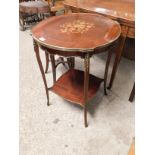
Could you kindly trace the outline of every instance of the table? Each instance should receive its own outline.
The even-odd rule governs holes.
[[[47,105],[49,105],[49,90],[59,95],[65,99],[74,103],[81,105],[84,109],[84,122],[86,128],[87,126],[87,112],[86,108],[88,101],[92,99],[96,93],[99,88],[100,84],[104,81],[104,92],[106,95],[106,84],[109,64],[113,48],[115,48],[116,44],[121,32],[120,26],[118,23],[100,15],[93,14],[87,13],[78,13],[74,14],[70,14],[53,17],[45,20],[41,22],[32,29],[32,36],[34,40],[34,50],[36,54],[37,61],[41,72],[45,87],[47,99]],[[84,66],[85,70],[82,71],[75,69],[74,65],[71,65],[71,69],[70,69],[65,73],[56,81],[55,75],[56,71],[54,65],[55,67],[54,57],[52,57],[56,54],[60,56],[69,57],[81,57],[84,61]],[[96,77],[96,76],[89,73],[90,60],[91,56],[101,52],[108,52],[108,56],[105,68],[104,79]],[[51,59],[53,72],[53,83],[54,83],[52,87],[48,87],[39,52],[39,47],[49,54]]]
[[[116,55],[115,60],[113,66],[112,72],[109,85],[108,87],[109,89],[112,87],[115,76],[122,53],[126,37],[133,38],[135,37],[135,0],[65,0],[64,3],[65,8],[66,6],[66,11],[67,13],[70,9],[73,12],[88,12],[100,14],[117,21],[121,24],[121,33],[120,42],[118,47],[116,50]]]

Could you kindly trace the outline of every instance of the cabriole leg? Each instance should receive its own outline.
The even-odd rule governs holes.
[[[49,96],[47,84],[46,79],[44,72],[42,63],[40,58],[39,49],[39,48],[35,40],[33,40],[34,49],[36,56],[39,67],[41,72],[45,87],[46,94],[47,98],[47,104],[49,107]]]

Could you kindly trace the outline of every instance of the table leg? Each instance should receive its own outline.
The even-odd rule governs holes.
[[[49,106],[50,105],[49,102],[49,96],[47,84],[46,79],[44,72],[43,66],[41,61],[39,51],[39,47],[35,41],[34,39],[33,41],[34,49],[36,56],[39,67],[41,72],[45,87],[46,94],[47,98],[47,105]]]
[[[118,65],[120,61],[120,60],[123,50],[124,45],[128,31],[128,27],[126,27],[126,29],[123,33],[123,34],[120,38],[119,44],[116,50],[116,54],[114,62],[111,76],[110,81],[108,88],[108,89],[112,89],[111,88],[113,84],[114,79],[117,71]]]
[[[55,59],[54,55],[50,55],[51,62],[52,66],[53,78],[53,84],[55,84],[56,80],[56,70]]]
[[[107,82],[107,78],[109,66],[112,54],[112,50],[111,49],[108,53],[108,57],[106,63],[104,77],[104,94],[107,95],[107,90],[106,92],[107,86],[106,87]]]
[[[84,77],[84,121],[85,127],[88,127],[87,118],[87,104],[88,96],[89,82],[89,71],[90,59],[89,61],[90,58],[88,52],[85,56],[84,61],[85,70]]]
[[[48,71],[49,65],[49,55],[46,51],[45,53],[46,64],[45,73],[49,72]]]

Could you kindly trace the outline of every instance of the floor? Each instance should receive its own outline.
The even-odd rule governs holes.
[[[33,49],[33,44],[30,30],[29,30],[19,32],[20,37],[19,44],[20,66],[19,71],[20,69],[20,155],[127,155],[134,135],[135,125],[134,120],[135,102],[131,103],[128,101],[129,95],[132,89],[134,81],[134,62],[123,58],[121,60],[113,88],[109,91],[107,96],[104,95],[103,90],[103,84],[94,99],[89,103],[88,110],[88,128],[84,128],[83,117],[83,109],[64,100],[53,93],[50,93],[50,106],[46,106],[46,97],[43,83]],[[100,54],[92,57],[91,62],[90,72],[96,76],[103,77],[105,62],[107,54]],[[59,65],[57,72],[57,77],[58,77],[67,70],[63,65]],[[76,69],[83,69],[83,62],[80,58],[76,58]],[[52,85],[52,78],[51,69],[50,67],[47,76],[48,86]],[[43,59],[43,63],[45,67],[44,53],[41,50],[41,55]],[[111,72],[112,63],[109,68]]]

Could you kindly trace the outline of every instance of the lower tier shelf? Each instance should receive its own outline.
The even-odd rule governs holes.
[[[49,90],[53,92],[67,100],[80,105],[82,106],[85,104],[84,101],[84,72],[79,70],[71,69],[70,70],[63,74]],[[93,97],[96,93],[98,90],[103,79],[97,77],[93,75],[89,74],[89,82],[88,97],[88,101],[93,98]]]

